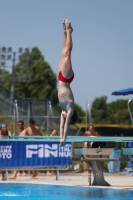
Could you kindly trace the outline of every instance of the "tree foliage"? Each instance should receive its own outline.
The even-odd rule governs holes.
[[[44,59],[44,58],[38,48],[34,48],[33,47],[32,52],[27,52],[24,54],[22,56],[19,63],[16,65],[15,70],[16,77],[19,79],[19,77],[21,82],[19,82],[19,81],[15,83],[15,91],[17,94],[26,98],[40,98],[44,99],[45,98],[49,100],[52,100],[49,98],[52,98],[53,102],[53,104],[57,104],[58,101],[57,96],[57,92],[56,85],[57,81],[56,79],[56,75],[52,70],[49,64]],[[25,65],[27,66],[27,68],[22,66]],[[25,57],[26,59],[26,60],[24,59]]]
[[[10,85],[11,79],[11,75],[8,71],[4,69],[0,69],[0,83],[5,86],[5,87],[10,88],[11,84]]]
[[[120,99],[119,100],[109,103],[108,102],[108,107],[112,108],[110,109],[114,111],[112,112],[117,112],[119,110],[127,109],[127,106],[128,100],[124,100]],[[131,109],[133,109],[133,103],[129,105],[131,106]]]
[[[103,97],[97,98],[93,101],[91,111],[93,123],[99,123],[104,124],[102,123],[119,124],[131,124],[131,121],[128,110],[127,105],[128,100],[118,100],[114,102],[108,103],[107,105],[107,97],[105,96],[101,96]],[[133,104],[131,104],[130,107],[133,112]]]
[[[23,96],[29,98],[43,98],[50,99],[50,96],[52,96],[54,100],[53,103],[57,103],[57,97],[56,82],[57,84],[56,76],[50,67],[50,65],[45,61],[43,56],[42,56],[40,51],[36,48],[34,48],[29,56],[30,56],[30,61],[32,57],[31,66],[31,77],[29,78],[29,82],[20,83],[16,83],[15,86],[15,92],[21,96]],[[21,66],[22,63],[20,62],[17,66],[18,69],[19,65]]]
[[[112,123],[127,124],[131,124],[131,121],[127,105],[128,101],[129,100],[124,100],[120,99],[122,100],[118,100],[114,102],[109,103],[108,106],[113,112],[113,114]],[[131,113],[133,110],[133,104],[131,101],[130,105]]]
[[[107,102],[107,98],[106,96],[102,96],[104,97],[96,98],[92,104],[91,112],[92,116],[93,123],[110,123],[110,117],[112,116],[112,112],[110,108],[107,105],[106,100]]]

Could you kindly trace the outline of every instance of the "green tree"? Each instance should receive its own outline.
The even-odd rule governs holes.
[[[93,123],[111,123],[112,121],[111,122],[112,114],[113,114],[111,110],[107,105],[106,100],[107,102],[107,97],[105,96],[101,96],[103,97],[97,98],[95,99],[92,104],[91,111],[92,119]]]
[[[11,84],[11,75],[8,71],[4,69],[0,69],[0,83],[4,86],[8,88],[10,88]]]
[[[114,111],[112,112],[117,112],[119,110],[127,109],[128,98],[127,100],[125,100],[119,99],[119,100],[109,103],[108,102],[108,107],[112,108],[110,109]],[[133,103],[131,103],[130,106],[133,111]]]
[[[129,113],[127,106],[128,100],[117,100],[117,101],[109,103],[109,104],[106,105],[112,110],[113,114],[112,119],[112,123],[125,124],[131,124],[131,121]],[[133,104],[131,101],[130,106],[130,108],[133,115]]]
[[[114,102],[113,102],[106,104],[107,98],[108,97],[104,96],[103,97],[97,98],[93,101],[91,110],[93,123],[102,123],[119,124],[131,124],[131,121],[127,106],[127,104],[128,100],[118,100]],[[133,104],[131,102],[130,106],[132,112],[133,110]]]
[[[52,70],[49,64],[44,59],[44,58],[38,48],[36,48],[36,47],[32,49],[32,52],[27,52],[23,54],[21,58],[19,63],[15,66],[15,74],[18,80],[20,76],[20,81],[21,81],[23,75],[23,84],[22,82],[16,82],[15,85],[15,93],[26,98],[43,98],[51,100],[50,98],[52,98],[53,102],[51,103],[56,104],[57,104],[58,100],[57,95],[56,83],[57,83],[56,75]],[[22,66],[26,65],[29,68],[25,69],[27,68]],[[26,80],[27,78],[27,82]]]

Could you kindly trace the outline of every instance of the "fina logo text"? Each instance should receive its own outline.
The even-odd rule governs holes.
[[[47,157],[47,158],[51,156],[52,155],[54,157],[71,157],[71,144],[67,144],[63,147],[59,147],[61,146],[58,144],[53,144],[49,146],[48,144],[38,144],[33,145],[26,145],[26,157],[31,159],[34,154],[38,155],[39,158]]]
[[[12,146],[8,145],[10,146],[0,146],[0,158],[7,159],[13,158],[12,157]]]

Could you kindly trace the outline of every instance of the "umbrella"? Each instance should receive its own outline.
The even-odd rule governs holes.
[[[125,89],[117,91],[112,92],[112,95],[121,95],[125,96],[126,95],[133,94],[133,88],[129,88]]]

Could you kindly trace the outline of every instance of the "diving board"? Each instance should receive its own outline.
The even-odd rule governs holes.
[[[80,142],[78,143],[85,142],[126,142],[133,141],[133,137],[123,137],[113,136],[109,137],[107,136],[93,137],[77,136],[67,136],[67,140],[65,141],[70,142]],[[9,141],[25,142],[32,141],[39,142],[43,141],[52,142],[58,142],[60,141],[60,137],[58,136],[12,136],[10,137],[0,137],[0,142]]]

